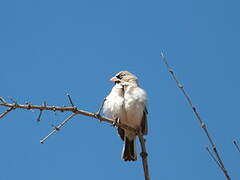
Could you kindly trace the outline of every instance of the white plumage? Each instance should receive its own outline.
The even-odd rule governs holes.
[[[126,113],[127,118],[122,121],[124,123],[125,123],[134,128],[138,128],[141,126],[144,109],[146,108],[147,96],[144,90],[137,86],[130,84],[128,84],[124,89],[124,106]]]
[[[116,84],[112,89],[110,93],[106,98],[105,102],[104,103],[103,109],[103,113],[108,117],[115,120],[117,118],[121,119],[125,118],[125,114],[123,110],[124,99],[123,94],[123,86],[119,84]]]

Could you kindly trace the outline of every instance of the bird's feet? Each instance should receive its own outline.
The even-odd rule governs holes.
[[[115,125],[120,123],[120,119],[119,118],[115,118],[113,123],[112,124],[113,127],[115,127],[117,126]]]
[[[101,118],[100,112],[94,112],[93,114],[95,118],[99,119],[100,123],[102,121]]]

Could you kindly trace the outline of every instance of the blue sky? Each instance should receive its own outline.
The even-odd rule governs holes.
[[[39,1],[27,0],[17,1],[9,0],[0,2],[0,42],[1,82],[0,95],[6,98],[13,97],[20,103],[30,102],[34,104],[42,104],[44,100],[50,105],[67,105],[66,92],[70,93],[75,103],[81,110],[96,111],[104,98],[109,92],[113,85],[107,80],[120,70],[127,70],[136,74],[139,78],[141,86],[148,92],[149,101],[148,105],[149,113],[149,134],[147,138],[147,145],[149,156],[150,172],[152,179],[176,180],[181,179],[193,180],[214,179],[225,179],[222,173],[209,157],[205,149],[209,144],[192,112],[184,98],[169,75],[160,59],[160,52],[165,50],[169,61],[199,110],[211,133],[217,145],[232,179],[239,179],[240,154],[236,150],[232,143],[234,139],[239,140],[239,104],[240,98],[239,73],[239,46],[240,39],[239,2],[226,0],[198,1],[183,0],[137,1],[83,0],[79,1],[73,0],[65,1],[59,0]],[[1,143],[0,154],[0,180],[28,179],[43,180],[56,179],[60,180],[73,179],[143,179],[143,174],[140,157],[136,163],[124,163],[120,158],[122,147],[122,142],[116,134],[116,130],[106,123],[101,123],[88,117],[78,116],[73,119],[59,132],[48,140],[44,145],[40,144],[39,140],[51,131],[51,124],[57,125],[69,114],[60,113],[44,112],[40,123],[35,122],[39,112],[16,110],[0,121],[0,139]]]

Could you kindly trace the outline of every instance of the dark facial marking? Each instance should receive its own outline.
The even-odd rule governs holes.
[[[122,78],[120,74],[119,73],[116,77],[117,79],[121,79]]]
[[[116,78],[117,78],[121,80],[125,74],[122,72],[118,74],[117,73]]]
[[[116,84],[120,83],[120,80],[116,81],[114,83]]]

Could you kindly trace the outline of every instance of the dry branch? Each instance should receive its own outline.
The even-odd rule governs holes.
[[[52,111],[69,112],[75,113],[76,114],[80,114],[82,115],[91,117],[111,124],[128,130],[136,132],[137,135],[138,133],[139,132],[135,129],[129,126],[115,121],[109,118],[102,116],[98,114],[82,110],[81,110],[76,107],[65,107],[55,106],[39,105],[25,104],[27,105],[19,104],[13,104],[5,102],[5,103],[0,104],[0,106],[8,107],[12,109],[20,109],[35,110],[33,109]],[[3,115],[5,113],[4,111]]]
[[[142,159],[142,162],[144,170],[145,180],[150,180],[148,165],[148,158],[147,160],[148,154],[146,150],[145,141],[145,140],[143,136],[141,135],[137,136],[139,137],[139,139],[141,146],[142,151],[140,155],[141,155]]]
[[[70,95],[67,94],[68,99],[71,105],[71,107],[50,106],[47,106],[45,102],[43,105],[39,105],[25,104],[11,103],[7,103],[1,96],[0,98],[0,102],[1,102],[0,106],[6,107],[10,108],[4,112],[0,115],[0,119],[4,117],[6,115],[13,110],[17,109],[36,110],[34,109],[40,110],[40,113],[37,119],[39,122],[43,111],[49,111],[72,112],[72,114],[61,123],[57,126],[55,126],[51,132],[45,137],[39,142],[43,144],[50,136],[51,136],[58,131],[71,119],[75,116],[80,114],[86,116],[94,118],[109,123],[114,126],[129,130],[135,132],[139,137],[140,142],[142,150],[142,153],[140,154],[142,158],[145,180],[150,180],[149,172],[148,167],[147,155],[145,143],[143,137],[138,130],[129,126],[125,124],[120,123],[120,122],[100,115],[101,109],[102,111],[103,103],[97,113],[94,113],[78,109],[73,103],[72,99],[71,99]],[[105,99],[103,102],[104,103]]]
[[[200,115],[198,112],[196,107],[194,106],[190,97],[185,90],[183,85],[180,83],[175,74],[173,70],[168,63],[165,55],[163,54],[165,53],[161,53],[161,56],[163,61],[172,77],[176,83],[178,87],[184,95],[184,96],[187,100],[187,101],[191,107],[197,119],[200,123],[201,127],[202,128],[210,143],[213,151],[216,157],[213,156],[217,161],[226,178],[229,180],[231,179],[225,167],[222,159],[219,154],[216,146],[213,140],[210,135],[206,125],[200,116]]]

